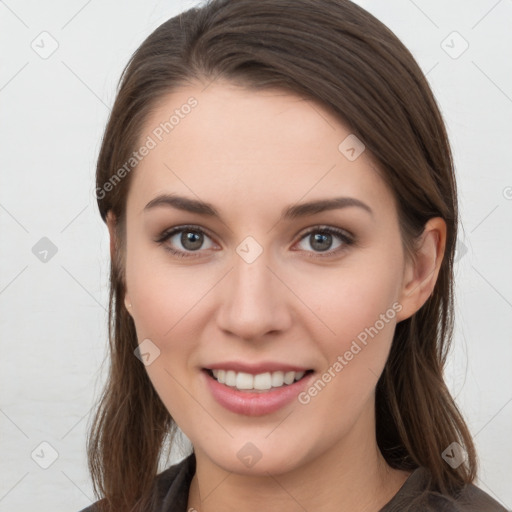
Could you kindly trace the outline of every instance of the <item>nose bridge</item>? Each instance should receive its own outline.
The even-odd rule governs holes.
[[[286,290],[278,281],[268,267],[269,263],[267,255],[264,251],[255,257],[254,248],[249,245],[249,250],[241,243],[233,259],[233,269],[230,273],[225,286],[223,298],[218,317],[219,327],[244,339],[253,339],[263,336],[266,332],[285,330],[290,324],[290,313],[287,306]]]

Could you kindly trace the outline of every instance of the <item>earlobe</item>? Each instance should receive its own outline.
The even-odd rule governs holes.
[[[400,301],[402,309],[397,317],[397,322],[410,317],[420,309],[433,292],[439,273],[444,254],[446,242],[446,223],[442,218],[437,217],[429,220],[425,225],[424,231],[420,236],[416,246],[414,257],[406,263]]]

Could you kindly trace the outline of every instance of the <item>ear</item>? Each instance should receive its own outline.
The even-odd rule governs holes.
[[[114,261],[117,257],[118,244],[116,228],[117,226],[117,220],[114,214],[110,210],[107,214],[106,221],[109,232],[110,240],[110,252],[111,260]],[[125,306],[129,313],[130,313],[132,305],[127,291],[125,292],[124,302]]]
[[[413,257],[408,259],[405,266],[401,290],[400,301],[402,309],[397,316],[397,322],[410,317],[420,309],[433,292],[439,273],[444,254],[446,242],[446,223],[442,218],[437,217],[429,220],[425,225],[424,231],[416,242],[416,248]]]

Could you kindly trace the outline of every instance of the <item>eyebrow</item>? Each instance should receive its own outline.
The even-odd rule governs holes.
[[[373,211],[367,204],[355,198],[349,197],[337,197],[292,205],[284,209],[279,220],[290,220],[331,210],[352,207],[359,207],[373,216]],[[202,215],[221,218],[219,213],[212,204],[198,200],[174,194],[161,194],[153,199],[145,206],[144,211],[148,211],[154,208],[163,206],[172,207],[181,210]]]

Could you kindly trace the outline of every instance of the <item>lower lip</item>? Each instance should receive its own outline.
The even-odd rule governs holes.
[[[272,413],[284,407],[292,402],[297,398],[298,394],[306,388],[308,383],[314,374],[311,373],[290,385],[285,385],[279,388],[272,388],[267,391],[258,392],[240,391],[233,387],[230,387],[220,383],[215,379],[209,375],[207,371],[203,371],[206,382],[215,400],[226,409],[232,412],[249,416],[260,416]]]

